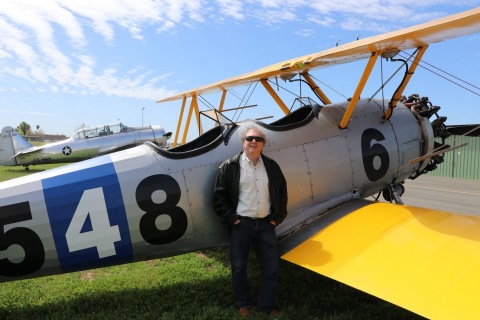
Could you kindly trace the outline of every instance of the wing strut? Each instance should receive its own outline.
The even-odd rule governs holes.
[[[312,89],[320,98],[324,104],[330,104],[332,103],[329,99],[320,88],[314,81],[308,73],[309,72],[306,72],[301,74],[303,77],[305,79]]]
[[[349,104],[341,122],[339,126],[341,129],[345,129],[350,119],[352,113],[355,108],[356,104],[359,99],[361,94],[368,79],[378,57],[381,52],[373,52],[369,60],[362,76],[352,98]]]
[[[218,111],[221,112],[222,112],[224,105],[225,100],[227,91],[224,88],[222,91],[222,95]]]
[[[405,77],[404,82],[400,85],[383,117],[384,120],[390,118],[393,110],[426,49],[427,45],[454,38],[474,34],[480,32],[480,6],[470,10],[404,29],[390,32],[385,34],[359,40],[340,46],[278,63],[244,74],[170,96],[156,102],[165,102],[188,98],[192,98],[189,120],[196,105],[196,96],[220,91],[257,81],[261,81],[264,86],[284,112],[288,115],[288,109],[266,81],[271,78],[290,74],[294,71],[303,74],[306,81],[310,83],[307,71],[318,68],[329,67],[369,58],[369,61],[359,82],[352,98],[339,125],[342,130],[347,127],[354,109],[367,81],[378,56],[383,53],[392,53],[417,48],[417,54]],[[325,99],[326,104],[328,100],[315,85],[311,84],[320,99]],[[199,118],[198,105],[196,111],[197,121]],[[188,129],[185,128],[184,140]]]
[[[184,134],[182,138],[182,143],[183,145],[186,141],[187,136],[188,132],[188,128],[189,128],[193,110],[195,110],[195,115],[197,122],[199,130],[199,132],[200,136],[203,132],[203,131],[200,120],[197,97],[196,95],[193,95],[192,98],[186,124],[185,127]]]
[[[182,103],[181,110],[180,112],[177,126],[174,140],[173,145],[174,148],[175,146],[176,148],[179,135],[180,128],[186,103],[186,97],[184,97]]]
[[[410,66],[405,78],[403,80],[399,87],[395,92],[392,98],[388,108],[384,117],[384,121],[388,121],[391,117],[392,113],[404,91],[417,67],[423,55],[428,47],[427,45],[417,48],[419,49],[414,59],[414,60]]]
[[[260,80],[262,84],[279,106],[285,114],[286,115],[290,113],[289,109],[277,94],[269,84],[267,79],[262,79]]]
[[[190,105],[189,111],[187,116],[187,120],[183,134],[181,144],[185,144],[187,136],[193,111],[195,111],[195,117],[197,121],[199,131],[199,135],[203,134],[203,130],[202,125],[200,119],[200,112],[199,112],[197,96],[192,94],[192,99]],[[176,132],[173,144],[173,147],[176,147],[177,145],[179,134],[181,123],[183,118],[183,114],[185,109],[186,101],[187,97],[185,96],[182,100],[182,105],[177,126]],[[223,108],[224,96],[226,92],[223,93],[220,108]]]

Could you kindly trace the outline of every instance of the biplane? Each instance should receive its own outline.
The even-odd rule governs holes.
[[[144,143],[150,141],[162,147],[167,147],[167,140],[171,137],[171,132],[166,133],[163,127],[159,126],[137,127],[129,127],[120,122],[116,122],[103,125],[79,129],[69,138],[61,141],[50,143],[40,146],[33,146],[20,135],[14,128],[6,126],[2,130],[0,140],[0,165],[9,166],[23,166],[27,169],[32,165],[58,163],[67,163],[76,162],[114,152],[130,148]]]
[[[367,292],[429,318],[479,318],[480,308],[475,300],[480,293],[480,282],[477,271],[480,258],[480,218],[401,204],[403,182],[434,170],[451,147],[445,144],[448,128],[437,107],[428,100],[416,96],[404,97],[404,90],[430,44],[480,32],[480,7],[472,10],[401,30],[363,39],[327,50],[282,62],[259,70],[165,98],[158,102],[181,100],[182,104],[173,148],[165,149],[151,143],[1,183],[0,188],[0,281],[9,281],[138,261],[227,245],[226,231],[213,210],[211,202],[214,179],[220,163],[240,151],[242,131],[253,125],[261,127],[268,139],[264,152],[278,162],[287,180],[289,197],[287,219],[276,228],[283,253],[282,258]],[[256,119],[233,121],[223,111],[227,94],[231,89],[253,83],[260,83],[286,115],[269,123]],[[315,69],[330,67],[364,59],[368,61],[351,98],[333,103],[311,75]],[[377,60],[394,58],[398,54],[409,50],[414,52],[404,62],[407,71],[390,99],[362,98],[362,91]],[[270,85],[280,79],[288,81],[299,79],[310,88],[310,95],[299,97],[290,109]],[[220,104],[208,114],[213,126],[204,132],[200,122],[199,99],[215,91],[221,94]],[[192,116],[197,119],[200,135],[189,142],[185,141]],[[182,141],[177,146],[181,123],[188,100],[190,105]],[[380,194],[392,203],[366,199]]]

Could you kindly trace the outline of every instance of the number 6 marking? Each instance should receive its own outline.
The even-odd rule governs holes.
[[[370,128],[365,130],[362,134],[361,140],[361,144],[364,168],[367,176],[369,180],[373,182],[379,180],[385,175],[388,170],[390,161],[387,149],[381,144],[377,143],[371,144],[373,140],[377,141],[381,141],[385,140],[384,134],[376,129]],[[374,161],[376,157],[380,157],[380,166],[377,170],[374,165]]]

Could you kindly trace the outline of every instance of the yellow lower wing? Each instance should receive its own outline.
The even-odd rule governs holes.
[[[478,300],[480,296],[480,217],[448,213],[435,210],[384,203],[376,203],[372,202],[342,217],[282,256],[286,260],[374,295],[426,317],[434,319],[480,319],[480,304]]]

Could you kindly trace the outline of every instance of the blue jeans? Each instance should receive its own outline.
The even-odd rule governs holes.
[[[239,307],[251,306],[250,288],[247,273],[247,267],[248,257],[251,247],[254,249],[261,272],[261,281],[258,302],[258,307],[260,311],[270,313],[276,306],[275,298],[278,280],[279,258],[278,244],[274,226],[267,219],[257,220],[246,218],[242,218],[241,222],[231,227],[229,232],[230,246],[230,255],[233,287],[239,302]]]

